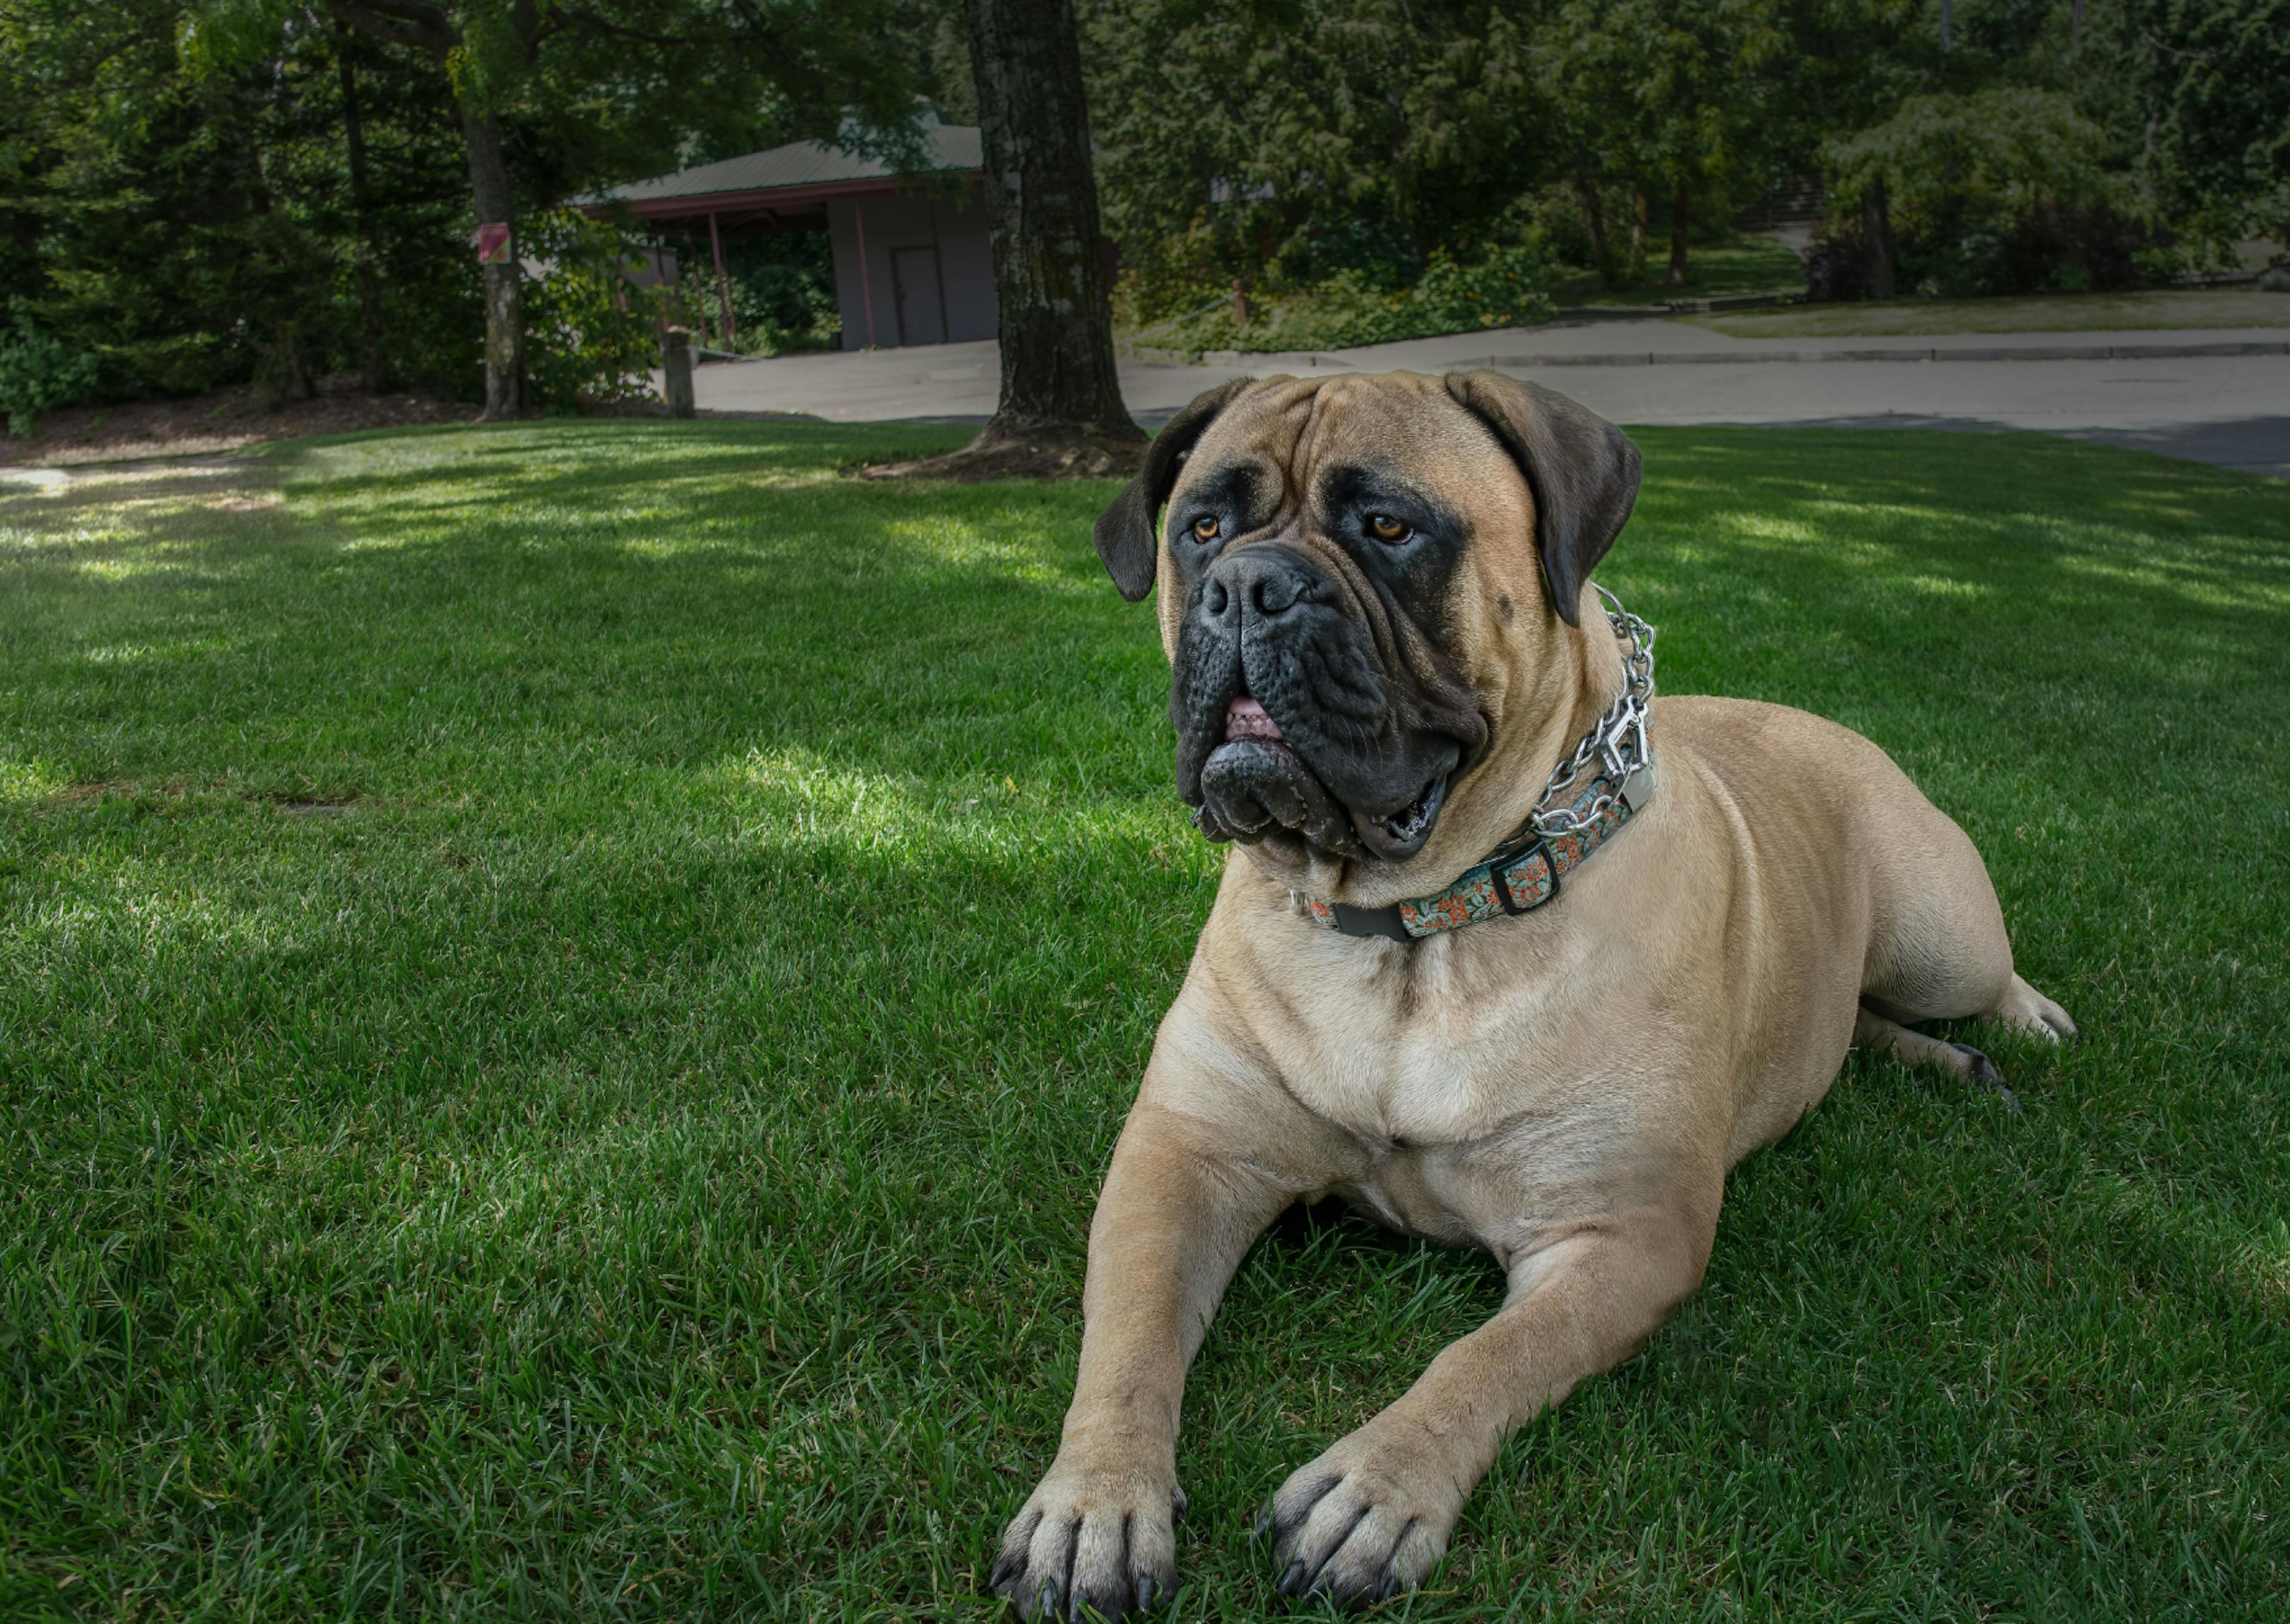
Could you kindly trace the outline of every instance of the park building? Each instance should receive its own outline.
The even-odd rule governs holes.
[[[928,167],[921,173],[898,173],[883,162],[820,141],[799,141],[608,189],[582,204],[591,215],[634,214],[656,230],[679,232],[709,245],[714,264],[678,267],[664,249],[654,259],[667,278],[713,276],[720,291],[725,284],[725,243],[745,235],[818,230],[830,238],[844,349],[885,348],[993,339],[999,333],[989,233],[982,189],[982,146],[977,127],[945,124],[934,111],[924,114],[918,128]]]

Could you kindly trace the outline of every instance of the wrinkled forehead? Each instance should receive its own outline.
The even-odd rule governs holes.
[[[1257,523],[1283,513],[1329,505],[1364,474],[1461,515],[1481,510],[1507,493],[1525,500],[1525,483],[1515,464],[1487,427],[1453,398],[1438,379],[1405,373],[1270,380],[1237,397],[1213,423],[1192,452],[1171,496],[1171,512],[1211,485],[1245,496]]]

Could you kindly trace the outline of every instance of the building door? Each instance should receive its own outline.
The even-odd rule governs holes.
[[[934,344],[946,342],[947,324],[938,252],[934,245],[892,249],[891,258],[901,344],[905,345]]]

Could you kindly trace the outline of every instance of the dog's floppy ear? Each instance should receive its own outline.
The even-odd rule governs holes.
[[[1174,415],[1150,443],[1143,469],[1099,516],[1093,532],[1097,551],[1125,600],[1136,603],[1150,591],[1157,571],[1158,543],[1156,518],[1174,485],[1181,466],[1204,432],[1232,396],[1248,386],[1250,380],[1237,379],[1200,395]]]
[[[1541,564],[1554,605],[1568,624],[1579,624],[1577,608],[1582,587],[1626,522],[1633,508],[1640,479],[1640,452],[1615,427],[1562,395],[1488,371],[1448,373],[1444,382],[1453,397],[1487,424],[1520,467],[1534,499]]]

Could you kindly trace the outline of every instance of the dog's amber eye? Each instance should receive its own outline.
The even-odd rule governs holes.
[[[1205,542],[1217,539],[1221,532],[1221,521],[1213,516],[1197,518],[1191,525],[1191,531],[1197,540]]]
[[[1411,526],[1387,515],[1381,514],[1372,514],[1367,516],[1367,524],[1370,532],[1376,539],[1388,542],[1397,542],[1406,540],[1413,533]]]

